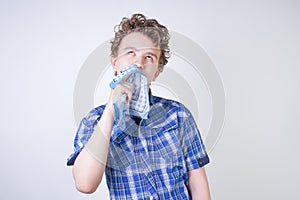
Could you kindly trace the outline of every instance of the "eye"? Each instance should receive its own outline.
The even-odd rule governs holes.
[[[133,50],[130,50],[126,53],[132,55],[135,53]]]
[[[154,60],[153,56],[149,55],[147,55],[146,58],[147,60],[152,61]]]

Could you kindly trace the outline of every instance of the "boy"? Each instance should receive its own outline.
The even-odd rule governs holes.
[[[167,28],[153,19],[147,19],[143,14],[135,14],[130,18],[123,18],[120,24],[116,28],[111,48],[111,63],[116,76],[121,70],[133,64],[147,77],[150,107],[147,120],[132,116],[126,116],[126,130],[120,130],[116,121],[114,104],[125,94],[127,103],[131,101],[133,90],[133,84],[125,81],[118,84],[111,92],[107,103],[92,110],[81,122],[74,141],[75,151],[68,159],[68,165],[74,165],[73,172],[76,188],[83,193],[93,193],[101,182],[104,170],[111,199],[194,199],[209,200],[210,196],[208,184],[204,167],[210,161],[195,122],[189,110],[180,103],[175,101],[153,96],[150,88],[151,82],[156,80],[169,60],[169,34]]]

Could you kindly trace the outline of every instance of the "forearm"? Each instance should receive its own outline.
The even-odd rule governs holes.
[[[209,200],[211,199],[210,195],[209,186],[205,171],[204,167],[198,169],[190,171],[189,174],[189,188],[192,198],[192,200]]]
[[[191,192],[192,200],[209,200],[211,199],[209,189],[207,182],[205,182],[200,185],[199,186],[197,189],[191,190]]]
[[[112,113],[114,112],[112,107],[107,106],[104,111],[100,120],[98,124],[95,128],[93,133],[91,137],[84,148],[80,153],[76,159],[74,164],[73,171],[73,175],[75,182],[76,188],[80,191],[84,193],[92,193],[96,190],[102,179],[103,174],[105,170],[105,166],[106,162],[108,149],[109,145],[109,140],[112,130],[112,126],[114,117]]]

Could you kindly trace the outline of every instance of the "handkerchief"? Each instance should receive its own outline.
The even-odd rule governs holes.
[[[115,120],[118,121],[118,125],[123,131],[126,127],[125,118],[126,115],[130,115],[139,117],[143,119],[147,119],[150,108],[148,92],[148,83],[147,78],[138,68],[135,64],[120,71],[120,73],[111,81],[110,86],[113,90],[121,81],[125,80],[133,84],[133,89],[132,98],[130,102],[126,104],[126,95],[123,95],[119,100],[114,103],[115,115]]]

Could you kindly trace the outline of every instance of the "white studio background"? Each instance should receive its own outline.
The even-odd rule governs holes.
[[[66,166],[66,159],[72,151],[73,136],[77,128],[74,120],[73,105],[73,89],[81,66],[92,51],[103,42],[113,36],[113,28],[122,18],[136,12],[141,12],[150,17],[156,18],[170,29],[186,36],[198,43],[208,54],[218,70],[224,85],[226,97],[226,117],[221,137],[210,155],[211,163],[206,167],[213,199],[219,200],[282,199],[300,199],[299,187],[300,175],[298,171],[300,162],[298,158],[299,148],[300,90],[300,61],[299,57],[300,47],[300,5],[298,1],[249,1],[228,0],[224,1],[141,1],[1,1],[0,2],[0,64],[1,116],[0,137],[1,141],[0,152],[0,199],[7,200],[70,199],[74,200],[85,199],[109,199],[104,180],[95,194],[85,195],[76,191],[71,174],[71,168]]]

